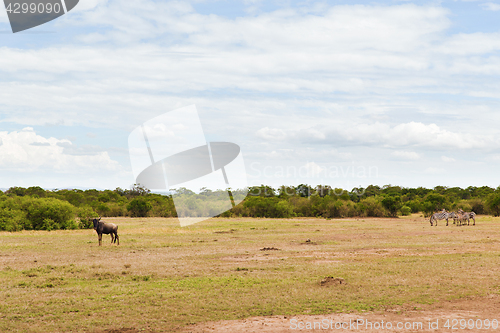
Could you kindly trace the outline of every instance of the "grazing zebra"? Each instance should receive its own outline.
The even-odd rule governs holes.
[[[469,218],[472,218],[474,222],[473,224],[475,227],[476,220],[475,222],[476,213],[472,211],[467,214],[469,214]]]
[[[449,214],[449,218],[453,218],[453,224],[457,224],[456,223],[458,219],[458,214],[455,212],[450,212]]]
[[[467,220],[467,216],[464,211],[459,210],[457,214],[457,224],[455,225],[459,226],[464,225],[466,220]]]
[[[460,221],[460,225],[465,225],[465,221],[467,221],[467,225],[470,225],[470,219],[472,218],[474,222],[473,225],[475,225],[475,218],[476,214],[473,212],[465,212],[461,209],[459,209],[458,212],[458,220]],[[457,225],[458,227],[458,222]]]
[[[470,225],[470,219],[473,219],[473,224],[475,227],[475,221],[476,223],[475,219],[476,215],[475,212],[471,211],[472,212],[463,212],[463,214],[467,220],[467,225]]]
[[[448,227],[448,220],[451,214],[444,209],[442,211],[434,214],[430,217],[430,223],[432,227],[433,225],[433,221],[435,221],[435,225],[437,226],[437,221],[446,219],[447,224],[446,224]]]

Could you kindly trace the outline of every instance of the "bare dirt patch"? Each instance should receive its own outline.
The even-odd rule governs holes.
[[[155,333],[155,331],[140,329],[141,330],[134,328],[114,328],[112,329],[107,329],[100,331],[96,331],[93,333],[137,333],[141,332],[148,333]]]
[[[263,247],[265,248],[261,248],[260,251],[279,251],[280,249],[273,247]]]
[[[345,280],[342,278],[341,278],[329,276],[320,281],[320,285],[325,287],[338,285],[345,284],[346,284]]]

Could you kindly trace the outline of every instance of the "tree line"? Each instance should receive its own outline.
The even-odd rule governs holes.
[[[243,202],[220,215],[224,217],[257,217],[280,218],[305,217],[335,218],[350,217],[394,217],[419,213],[429,217],[433,212],[443,209],[450,211],[461,209],[481,214],[500,215],[500,187],[492,188],[487,186],[466,188],[438,186],[431,189],[423,188],[410,188],[388,185],[383,186],[371,185],[365,188],[360,187],[349,190],[322,185],[314,187],[306,184],[295,186],[282,186],[276,189],[266,185],[250,187]],[[101,190],[60,189],[48,190],[38,187],[12,187],[5,191],[0,191],[0,230],[10,231],[29,230],[82,229],[93,227],[87,218],[96,216],[109,217],[129,216],[134,217],[176,217],[177,213],[174,204],[172,195],[153,193],[145,187],[136,184],[129,189]],[[188,203],[190,208],[203,214],[210,213],[211,206],[217,205],[217,200],[205,200],[209,198],[227,198],[225,191],[212,191],[204,188],[198,194],[181,187],[174,192]],[[232,191],[233,195],[243,198],[247,190]]]

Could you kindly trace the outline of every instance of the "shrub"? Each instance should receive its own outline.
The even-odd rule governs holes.
[[[466,212],[470,212],[472,209],[471,205],[467,202],[468,201],[463,200],[454,205],[456,209],[461,209]]]
[[[391,217],[396,217],[398,212],[402,205],[400,196],[385,196],[387,197],[383,198],[381,202],[384,207],[388,210]]]
[[[314,208],[310,199],[303,197],[295,196],[297,197],[291,197],[288,202],[293,208],[294,213],[298,216],[314,216]]]
[[[474,198],[476,199],[472,199],[468,200],[469,205],[471,206],[471,210],[477,214],[485,214],[486,212],[486,206],[482,199],[478,198]]]
[[[26,212],[26,216],[30,223],[32,228],[36,230],[43,230],[47,227],[58,229],[58,228],[65,229],[72,229],[76,227],[76,224],[74,220],[75,212],[75,208],[67,202],[52,198],[45,198],[35,199],[37,198],[22,197],[22,210]]]
[[[358,208],[362,216],[373,217],[382,217],[386,215],[387,214],[382,204],[377,197],[368,197],[361,200],[358,204]]]
[[[19,231],[25,229],[26,215],[23,211],[19,210],[13,210],[9,208],[3,207],[0,210],[0,230],[5,231]]]
[[[49,231],[54,230],[60,229],[60,226],[55,222],[51,219],[50,218],[46,218],[42,220],[44,221],[43,222],[42,227],[41,229]]]
[[[407,216],[411,215],[412,211],[412,209],[410,207],[406,206],[402,206],[400,210],[401,210],[401,214],[404,216]]]
[[[498,193],[494,193],[489,195],[487,201],[487,205],[491,213],[493,213],[494,216],[500,216],[500,194]]]
[[[93,222],[88,219],[92,218],[99,217],[98,216],[90,206],[84,206],[77,209],[77,215],[79,219],[79,223],[78,227],[81,229],[89,229],[93,228]]]
[[[148,213],[152,208],[152,205],[142,197],[137,197],[131,201],[127,206],[127,210],[129,211],[130,216],[135,217],[146,217]]]
[[[445,196],[437,193],[429,193],[425,198],[424,202],[423,202],[421,207],[423,211],[425,216],[429,216],[433,214],[433,212],[438,211],[439,211],[443,208],[445,208],[446,198]]]
[[[296,216],[294,212],[292,207],[288,201],[284,200],[281,200],[277,203],[276,208],[276,217],[285,218]]]

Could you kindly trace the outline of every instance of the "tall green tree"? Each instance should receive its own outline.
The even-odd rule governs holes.
[[[397,214],[402,205],[401,198],[400,196],[387,196],[383,198],[381,202],[384,207],[389,211],[390,216],[395,217],[397,217]]]

